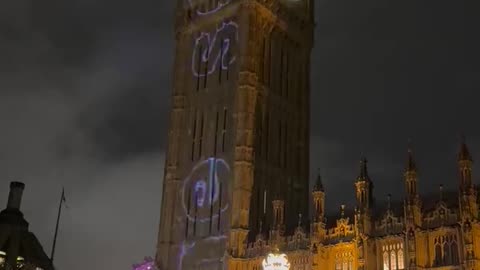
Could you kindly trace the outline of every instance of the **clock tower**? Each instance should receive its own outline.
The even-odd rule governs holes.
[[[265,232],[271,227],[272,213],[272,201],[284,201],[285,229],[287,233],[295,229],[299,212],[308,216],[309,174],[310,53],[313,43],[313,0],[178,0],[176,10],[175,33],[176,43],[171,112],[163,186],[162,203],[156,260],[159,270],[234,269],[242,264],[246,244],[258,234]]]

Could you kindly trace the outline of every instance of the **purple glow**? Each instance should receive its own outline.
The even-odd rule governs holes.
[[[196,184],[195,185],[195,192],[197,199],[196,203],[198,207],[202,208],[205,200],[206,192],[206,182],[203,180],[197,180]]]
[[[157,270],[154,260],[150,257],[145,257],[144,262],[143,262],[139,264],[135,264],[132,266],[133,270]]]
[[[196,10],[196,14],[200,16],[204,16],[212,14],[218,11],[230,3],[233,0],[227,0],[223,1],[219,1],[218,6],[210,10],[204,11]],[[191,8],[195,8],[195,6],[192,0],[188,0],[189,4]]]
[[[221,26],[211,35],[213,33],[202,32],[198,38],[195,41],[192,57],[192,71],[194,76],[199,77],[205,77],[215,72],[218,66],[220,66],[221,70],[227,70],[231,64],[235,63],[236,57],[234,56],[227,60],[228,53],[230,52],[232,38],[236,44],[238,41],[238,26],[235,22],[229,21],[231,22],[223,22]],[[206,64],[208,65],[207,70],[196,70],[201,66]],[[220,46],[216,46],[219,38],[222,40]],[[201,65],[198,65],[199,55],[200,54]]]
[[[215,249],[216,246],[220,245],[222,240],[226,240],[228,236],[224,235],[220,235],[216,236],[211,236],[197,242],[194,241],[190,243],[184,241],[180,248],[181,249],[179,255],[178,270],[183,270],[183,264],[186,256],[195,252],[194,247],[199,246],[197,249]],[[222,263],[222,269],[225,270],[227,269],[226,260],[226,256],[224,252],[223,255],[218,257],[208,258],[204,258],[195,260],[195,264],[197,267],[218,266],[219,263]],[[192,263],[191,260],[186,262]]]
[[[220,207],[220,213],[225,212],[229,206],[228,196],[226,194],[220,194],[220,185],[223,185],[223,190],[228,191],[228,187],[230,178],[230,168],[226,162],[223,159],[209,158],[198,163],[192,170],[188,177],[184,180],[184,184],[182,194],[183,199],[182,204],[186,215],[189,220],[204,223],[214,219],[218,218],[218,207]],[[196,197],[197,211],[189,211],[188,206],[188,201],[193,199],[187,197],[190,195]],[[209,210],[212,205],[216,206],[216,210],[210,215],[212,216],[206,214],[212,212]],[[213,201],[211,195],[205,193],[207,190],[213,193]],[[220,196],[222,196],[221,206],[219,200]],[[201,210],[206,208],[208,210],[203,212]],[[193,189],[193,192],[189,192],[189,189]],[[208,196],[208,200],[204,200],[206,196]],[[197,216],[195,216],[195,212],[197,212]],[[203,179],[209,179],[206,181]]]

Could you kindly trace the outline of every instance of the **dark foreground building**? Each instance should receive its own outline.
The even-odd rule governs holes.
[[[24,218],[23,214],[20,210],[22,196],[25,185],[19,182],[11,182],[7,206],[0,214],[0,269],[10,269],[15,270],[19,269],[26,270],[53,270],[53,266],[50,259],[45,253],[40,243],[33,233],[28,230],[29,223]]]

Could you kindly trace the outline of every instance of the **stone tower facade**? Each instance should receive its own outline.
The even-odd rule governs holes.
[[[308,178],[309,136],[310,53],[313,43],[313,0],[177,0],[175,28],[176,44],[170,125],[169,131],[156,262],[160,270],[221,269],[236,269],[245,264],[248,243],[255,241],[257,236],[274,230],[279,238],[296,230],[299,215],[308,216],[309,202]]]

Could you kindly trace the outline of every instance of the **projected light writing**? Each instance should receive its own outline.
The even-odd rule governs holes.
[[[188,219],[193,222],[204,223],[217,218],[221,214],[229,207],[228,196],[221,194],[221,190],[227,190],[228,186],[228,178],[230,173],[230,169],[227,163],[223,159],[209,158],[198,163],[192,170],[190,174],[184,181],[183,194],[183,208]],[[190,202],[194,202],[196,205],[192,206]]]
[[[144,262],[143,262],[139,264],[135,264],[132,266],[133,270],[157,270],[156,266],[155,265],[154,260],[150,257],[145,257]]]
[[[236,58],[233,54],[233,46],[236,46],[238,42],[238,26],[235,22],[229,21],[231,22],[225,22],[212,33],[206,32],[202,32],[199,37],[195,39],[193,52],[192,55],[192,71],[194,76],[199,77],[204,77],[213,74],[217,69],[224,70],[228,70],[230,66],[236,61]]]
[[[227,235],[221,235],[217,236],[208,237],[202,240],[187,242],[189,241],[184,241],[180,248],[180,252],[178,266],[178,270],[196,269],[225,270],[227,269],[226,258],[224,250],[226,243]]]
[[[212,14],[220,10],[229,4],[232,0],[220,0],[217,5],[216,7],[210,8],[207,7],[205,10],[202,10],[196,9],[196,14],[202,16],[204,16]],[[188,0],[188,2],[191,8],[195,8],[200,5],[198,3],[199,1],[197,0]]]
[[[183,202],[183,206],[185,213],[185,239],[179,246],[178,255],[177,270],[190,270],[197,269],[220,270],[227,269],[226,265],[225,254],[227,239],[225,225],[228,224],[226,212],[229,207],[229,198],[228,193],[230,182],[230,168],[228,164],[225,160],[214,157],[210,157],[197,163],[185,179],[182,194]]]

